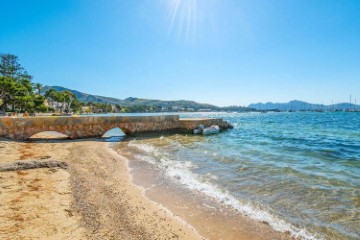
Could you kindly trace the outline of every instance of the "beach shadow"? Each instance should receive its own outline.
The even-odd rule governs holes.
[[[162,133],[144,133],[140,135],[126,135],[103,137],[93,138],[95,137],[89,138],[83,138],[71,139],[65,135],[64,136],[50,137],[52,136],[41,137],[37,136],[33,138],[33,137],[26,140],[17,140],[9,138],[4,137],[0,137],[0,142],[6,142],[29,143],[64,143],[69,142],[67,143],[80,142],[115,142],[113,143],[120,142],[128,142],[134,140],[145,140],[156,139],[162,137],[167,137],[176,135],[187,136],[191,137],[196,135],[189,134],[185,134],[171,133],[166,132]]]

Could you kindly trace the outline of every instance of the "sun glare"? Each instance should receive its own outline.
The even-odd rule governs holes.
[[[205,30],[199,28],[209,27],[213,21],[215,11],[217,10],[216,6],[217,0],[161,0],[162,4],[166,7],[166,11],[169,24],[168,29],[168,34],[176,34],[180,37],[188,41],[192,40],[199,34],[199,30]]]

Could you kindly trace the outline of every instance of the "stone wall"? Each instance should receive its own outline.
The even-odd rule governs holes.
[[[46,131],[55,131],[67,135],[70,139],[83,138],[102,137],[108,130],[118,127],[124,131],[127,135],[134,135],[152,132],[166,132],[171,131],[175,132],[180,131],[190,132],[201,124],[208,126],[215,124],[220,126],[223,129],[230,128],[229,124],[221,119],[182,119],[180,120],[178,115],[164,115],[160,116],[69,116],[36,117],[24,118],[10,118],[8,117],[0,118],[0,137],[4,137],[21,140],[25,140],[38,133]]]
[[[193,130],[194,129],[199,127],[199,125],[204,125],[204,127],[208,127],[212,125],[218,125],[222,131],[223,130],[228,129],[233,127],[231,124],[224,120],[219,118],[211,118],[207,119],[180,119],[179,122],[179,129],[188,133],[191,133]]]

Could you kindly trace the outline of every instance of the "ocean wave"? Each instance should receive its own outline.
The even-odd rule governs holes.
[[[258,222],[267,222],[275,230],[281,232],[289,232],[294,238],[311,240],[315,239],[319,239],[321,238],[310,233],[305,229],[301,229],[285,221],[263,209],[259,206],[254,206],[253,204],[244,202],[238,199],[227,191],[222,189],[214,183],[210,181],[218,178],[215,176],[210,174],[202,175],[196,174],[190,170],[198,167],[189,161],[176,161],[169,159],[166,155],[161,153],[158,148],[150,144],[139,143],[138,141],[132,141],[127,145],[134,147],[143,152],[143,154],[138,154],[135,156],[139,159],[164,170],[166,177],[183,185],[191,190],[197,191],[210,197],[221,203],[231,207]]]

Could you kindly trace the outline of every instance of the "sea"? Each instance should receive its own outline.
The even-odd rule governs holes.
[[[180,113],[180,117],[189,118],[221,118],[233,124],[234,128],[215,135],[204,136],[202,135],[182,134],[155,136],[140,138],[125,138],[114,145],[119,152],[130,151],[129,164],[134,179],[144,179],[138,183],[148,189],[158,186],[177,186],[185,191],[195,192],[228,209],[232,209],[258,222],[264,222],[277,231],[285,232],[297,239],[360,239],[360,112],[276,112],[256,113]],[[144,172],[152,173],[144,176]]]

